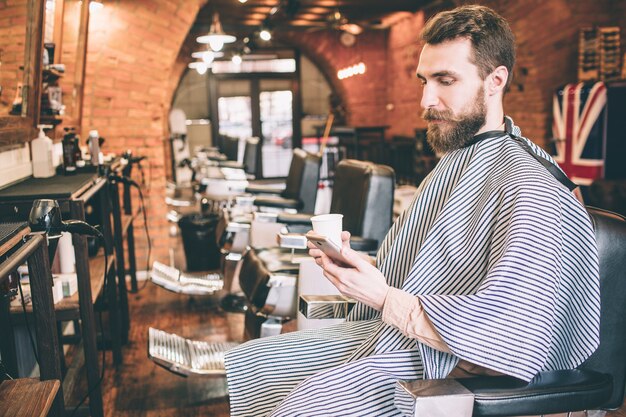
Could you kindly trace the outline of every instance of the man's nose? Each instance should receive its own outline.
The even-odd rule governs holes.
[[[439,103],[438,95],[436,93],[436,89],[433,87],[426,84],[422,90],[422,96],[420,104],[422,109],[426,109],[436,107]]]

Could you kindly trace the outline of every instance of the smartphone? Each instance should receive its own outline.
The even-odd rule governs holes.
[[[306,238],[322,251],[325,254],[331,258],[331,259],[339,261],[347,265],[351,265],[343,256],[341,252],[341,247],[336,243],[329,239],[328,237],[310,232],[306,234]]]

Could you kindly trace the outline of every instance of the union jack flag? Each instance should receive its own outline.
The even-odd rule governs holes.
[[[594,179],[603,178],[605,150],[604,137],[607,94],[607,88],[603,82],[589,83],[567,84],[555,93],[553,101],[553,136],[556,142],[556,154],[554,158],[567,175],[576,183],[580,185],[589,185]]]

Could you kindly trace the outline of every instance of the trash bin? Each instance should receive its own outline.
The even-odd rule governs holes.
[[[219,214],[211,213],[204,214],[196,213],[183,215],[178,222],[182,238],[188,272],[214,270],[220,268],[220,253],[217,243],[216,231],[220,218]]]

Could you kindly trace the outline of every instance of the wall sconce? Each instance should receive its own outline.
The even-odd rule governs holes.
[[[236,41],[236,37],[225,33],[222,28],[218,13],[216,11],[213,15],[212,23],[208,34],[201,36],[197,37],[196,42],[204,44],[209,44],[209,45],[213,51],[220,51],[225,43],[231,43]]]
[[[337,75],[338,79],[342,80],[346,78],[352,77],[352,76],[364,74],[366,71],[366,67],[364,63],[360,62],[360,63],[354,65],[343,69],[338,70]]]

